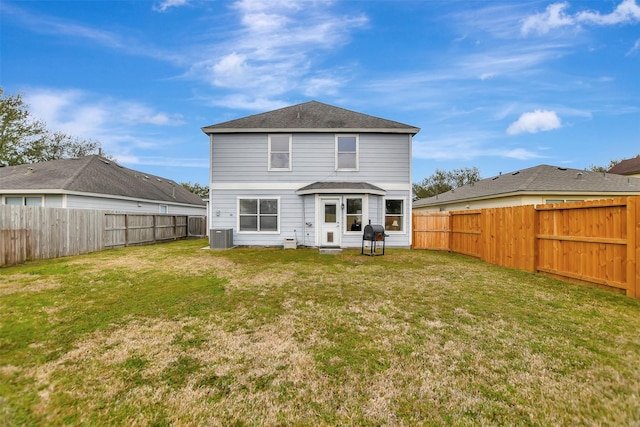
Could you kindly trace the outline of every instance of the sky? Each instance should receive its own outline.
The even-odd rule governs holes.
[[[418,182],[439,170],[478,167],[482,179],[542,164],[583,169],[640,154],[640,4],[635,0],[546,1],[450,0],[109,0],[1,0],[0,5],[0,85],[8,96],[21,93],[33,117],[45,122],[48,129],[101,142],[105,152],[127,167],[177,181],[209,185],[209,142],[201,127],[314,100],[421,128],[413,140],[412,182]]]

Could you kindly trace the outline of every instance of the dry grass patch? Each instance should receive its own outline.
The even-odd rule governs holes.
[[[0,276],[0,295],[5,295],[23,292],[39,292],[45,290],[53,289],[62,285],[62,283],[50,277],[40,278],[27,274],[16,274],[12,275]]]
[[[355,250],[336,256],[319,255],[316,250],[240,249],[203,252],[201,240],[119,250],[0,270],[0,283],[16,282],[0,302],[0,420],[7,425],[39,424],[94,425],[624,425],[640,424],[640,337],[632,326],[640,317],[640,302],[596,289],[581,287],[530,274],[498,268],[456,255],[391,249],[385,257],[363,257]],[[40,281],[60,283],[51,288],[30,286]]]

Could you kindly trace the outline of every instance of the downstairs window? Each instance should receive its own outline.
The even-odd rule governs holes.
[[[278,232],[279,222],[279,200],[275,198],[256,198],[248,199],[238,199],[239,232]]]

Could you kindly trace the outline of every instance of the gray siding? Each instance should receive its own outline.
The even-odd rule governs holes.
[[[213,179],[215,183],[229,182],[233,183],[254,182],[313,182],[322,180],[351,181],[398,183],[410,183],[410,135],[394,134],[359,134],[359,171],[335,171],[335,134],[294,134],[292,140],[292,171],[268,171],[268,134],[214,135],[211,160]]]
[[[316,246],[316,235],[318,218],[316,212],[316,199],[315,195],[299,196],[290,190],[218,190],[213,192],[211,211],[210,229],[233,229],[234,246],[282,246],[285,238],[296,238],[299,245],[306,246]],[[238,219],[237,206],[238,198],[272,198],[279,198],[280,202],[279,232],[275,233],[247,232],[238,232]],[[391,247],[410,247],[410,207],[407,193],[400,191],[388,192],[386,197],[372,195],[368,195],[367,213],[363,218],[363,226],[370,222],[374,224],[384,224],[384,199],[401,199],[405,201],[403,232],[388,232],[386,244]],[[362,232],[349,232],[347,222],[342,220],[342,247],[360,247],[362,243]],[[361,195],[349,195],[349,197],[358,197]]]
[[[335,171],[335,134],[309,133],[293,134],[292,145],[292,171],[268,171],[268,134],[216,134],[212,136],[211,159],[211,190],[210,229],[234,229],[234,245],[282,246],[285,238],[296,238],[299,245],[316,246],[318,229],[316,207],[317,199],[315,195],[298,196],[295,192],[297,188],[319,181],[365,182],[379,186],[388,192],[386,196],[368,195],[367,217],[363,217],[363,226],[370,222],[376,224],[384,224],[384,198],[405,199],[405,222],[403,232],[389,233],[386,246],[406,247],[410,245],[411,150],[411,136],[406,134],[359,134],[359,171]],[[237,203],[238,197],[280,197],[280,233],[238,233]],[[341,238],[342,247],[360,247],[362,243],[362,233],[348,231],[344,223]],[[392,184],[395,188],[384,188]]]
[[[51,194],[53,195],[45,195],[44,205],[45,207],[56,208],[60,208],[64,207],[63,204],[63,199],[62,195],[55,195]]]
[[[307,240],[315,237],[311,231],[305,229],[311,228],[305,226],[305,219],[303,213],[303,198],[290,191],[283,192],[273,191],[247,191],[226,190],[214,192],[211,208],[212,216],[210,223],[210,229],[234,229],[234,244],[242,246],[258,245],[263,246],[281,246],[286,238],[296,238],[299,244],[315,245],[313,240],[310,244]],[[238,223],[237,204],[239,198],[279,198],[280,217],[279,218],[280,228],[278,233],[238,232]],[[310,222],[315,223],[313,207],[305,209],[311,216]]]
[[[175,205],[167,203],[127,200],[77,195],[67,195],[66,208],[89,209],[93,209],[115,211],[141,213],[160,213],[160,205],[168,205],[168,214],[185,215],[206,215],[206,206],[198,207]]]

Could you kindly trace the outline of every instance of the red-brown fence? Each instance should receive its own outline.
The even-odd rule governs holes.
[[[560,278],[603,286],[625,292],[628,296],[640,298],[640,212],[637,207],[640,202],[639,196],[625,198],[533,206],[520,206],[464,211],[438,212],[413,212],[413,249],[447,250],[476,257],[493,264],[529,271],[540,272]]]

